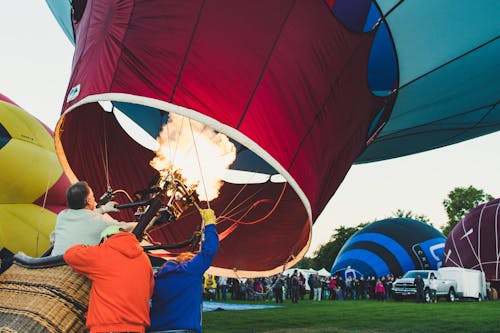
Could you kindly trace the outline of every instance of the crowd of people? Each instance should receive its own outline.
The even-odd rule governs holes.
[[[349,276],[345,280],[339,274],[328,277],[311,274],[307,277],[296,269],[292,274],[278,274],[267,278],[245,279],[239,279],[213,276],[205,277],[204,296],[206,301],[219,300],[272,300],[278,303],[283,303],[283,300],[288,299],[293,303],[304,300],[308,293],[310,301],[334,300],[359,300],[372,299],[381,301],[393,299],[392,288],[394,279],[393,275],[382,276],[379,280],[374,277],[360,278]]]

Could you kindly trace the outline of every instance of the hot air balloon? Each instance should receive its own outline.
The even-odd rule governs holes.
[[[421,269],[436,269],[440,267],[446,238],[442,233],[430,225],[416,220],[405,218],[391,218],[371,223],[354,234],[344,245],[336,258],[331,270],[331,274],[351,275],[357,277],[364,276],[365,278],[370,276],[379,278],[391,274],[395,276],[400,276],[410,270]]]
[[[160,182],[183,183],[181,193],[176,200],[177,184],[167,197],[180,203],[169,215],[174,219],[150,229],[149,238],[152,242],[177,243],[189,238],[200,222],[194,222],[192,202],[213,206],[219,215],[218,229],[222,239],[220,250],[213,264],[212,273],[234,277],[271,275],[294,265],[308,250],[313,224],[340,184],[352,164],[384,159],[431,149],[499,130],[498,93],[494,88],[498,80],[498,21],[494,13],[499,4],[442,1],[434,3],[408,2],[292,0],[239,2],[218,0],[186,2],[89,0],[46,1],[68,37],[75,45],[73,68],[60,120],[55,131],[57,154],[71,180],[86,179],[97,192],[138,193],[142,197]],[[157,155],[131,139],[136,127],[154,139],[158,137],[163,149],[151,143],[162,163],[151,162]],[[205,174],[216,155],[224,161],[215,172],[216,198],[210,198]],[[193,152],[182,168],[177,164],[185,152]],[[193,168],[196,176],[186,176],[186,165]],[[180,137],[192,140],[188,146],[182,146]],[[453,31],[447,34],[436,34],[433,29]],[[482,22],[472,26],[462,24],[465,18],[470,22]]]
[[[487,280],[492,282],[495,287],[500,286],[499,257],[499,231],[500,205],[500,199],[496,199],[482,204],[471,210],[451,231],[446,241],[443,258],[443,266],[452,267],[461,267],[483,271]]]
[[[65,192],[70,183],[64,175],[56,155],[55,150],[52,131],[35,118],[6,97],[0,94],[0,163],[2,172],[0,174],[0,186],[2,190],[0,196],[0,256],[3,270],[11,260],[12,255],[20,251],[32,256],[39,256],[50,247],[49,236],[55,225],[56,214],[65,208]]]

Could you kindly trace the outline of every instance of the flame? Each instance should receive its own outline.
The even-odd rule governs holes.
[[[163,177],[176,171],[181,174],[186,186],[197,190],[200,200],[210,201],[218,197],[220,188],[223,183],[221,179],[226,171],[236,158],[236,148],[226,135],[216,132],[211,128],[203,124],[172,113],[170,113],[169,120],[163,127],[157,140],[160,146],[156,152],[156,157],[150,161],[150,165],[161,173]]]

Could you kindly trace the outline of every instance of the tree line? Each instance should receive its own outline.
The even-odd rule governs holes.
[[[447,223],[440,228],[446,237],[458,223],[467,215],[469,211],[481,204],[493,200],[493,196],[485,192],[481,189],[477,189],[472,186],[467,187],[457,187],[450,191],[446,199],[442,202],[448,217]],[[343,246],[352,235],[369,224],[376,221],[374,220],[370,222],[365,222],[353,227],[340,226],[335,229],[329,241],[323,245],[315,252],[313,257],[305,257],[294,266],[298,268],[312,268],[318,270],[324,267],[328,269],[332,267],[334,261]],[[399,209],[395,211],[391,217],[412,219],[424,222],[432,225],[430,219],[425,215],[419,214],[409,211]]]

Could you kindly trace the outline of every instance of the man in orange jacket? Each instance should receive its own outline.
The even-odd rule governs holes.
[[[128,232],[123,232],[116,226],[109,226],[101,234],[101,244],[96,246],[76,245],[67,250],[64,255],[65,260],[76,272],[86,276],[92,281],[86,324],[91,333],[112,332],[145,332],[145,328],[150,325],[149,313],[150,307],[149,303],[154,287],[153,271],[149,260],[134,235]]]

